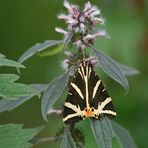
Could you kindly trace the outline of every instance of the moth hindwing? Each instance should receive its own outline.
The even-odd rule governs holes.
[[[79,121],[89,117],[91,118],[100,119],[100,117],[104,115],[112,117],[116,116],[116,113],[112,103],[112,99],[111,98],[107,92],[100,79],[96,74],[91,63],[88,61],[83,61],[79,66],[75,74],[74,75],[69,87],[68,95],[66,101],[64,105],[63,116],[63,120],[65,124],[71,124]]]

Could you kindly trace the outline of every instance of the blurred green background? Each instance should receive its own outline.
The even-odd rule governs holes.
[[[112,38],[110,40],[102,39],[98,39],[97,43],[97,47],[107,53],[115,59],[121,62],[134,67],[140,71],[139,75],[128,77],[130,85],[130,90],[128,94],[124,96],[124,91],[121,86],[109,78],[100,70],[97,70],[106,85],[110,94],[114,101],[118,115],[115,120],[123,126],[127,128],[130,132],[139,148],[148,148],[148,67],[147,69],[148,61],[148,0],[91,0],[89,1],[98,6],[101,10],[106,22],[105,28]],[[0,0],[0,52],[6,55],[10,59],[17,60],[20,55],[27,49],[36,43],[49,39],[62,39],[61,35],[55,32],[54,28],[57,26],[64,26],[63,22],[58,20],[56,16],[61,12],[66,11],[62,4],[63,0]],[[49,122],[45,122],[42,118],[40,108],[40,99],[35,97],[22,105],[11,112],[0,113],[0,124],[9,123],[23,123],[25,127],[34,127],[45,124],[46,126],[45,130],[39,135],[40,137],[45,136],[53,137],[56,132],[62,127],[62,122],[60,118],[53,115],[48,116]],[[60,63],[64,56],[59,54],[51,57],[44,57],[34,56],[23,64],[27,67],[22,72],[19,82],[31,84],[32,83],[47,83],[63,72],[60,66]],[[78,124],[86,137],[86,143],[85,148],[96,147],[96,145],[91,133],[88,121],[83,121],[85,122]],[[52,141],[44,144],[37,145],[36,148],[56,148],[60,145]],[[0,73],[16,73],[15,69],[1,68]],[[73,0],[69,1],[81,6],[88,0]],[[62,95],[57,106],[61,107],[59,104],[66,98]],[[114,139],[113,144],[115,148],[119,147]]]

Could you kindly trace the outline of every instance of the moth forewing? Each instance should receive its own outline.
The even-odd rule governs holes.
[[[63,116],[63,120],[65,124],[69,124],[77,122],[87,117],[99,119],[103,115],[112,116],[116,116],[116,113],[113,106],[111,97],[109,96],[100,79],[96,74],[91,63],[88,61],[83,60],[79,66],[75,74],[74,73],[74,77],[69,86],[69,90],[68,95],[66,101],[64,105]]]

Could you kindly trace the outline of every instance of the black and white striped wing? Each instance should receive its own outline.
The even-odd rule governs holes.
[[[89,88],[90,92],[90,106],[94,108],[94,116],[97,120],[98,119],[102,116],[105,115],[109,117],[113,117],[117,115],[116,114],[115,109],[113,105],[112,100],[103,84],[99,77],[96,74],[94,70],[92,70],[90,78],[90,90]]]
[[[63,115],[63,119],[64,123],[68,124],[76,122],[83,119],[82,113],[86,106],[85,101],[85,85],[84,81],[78,71],[77,71],[74,76],[72,82],[70,83],[68,95],[66,101],[64,105]]]
[[[81,63],[73,78],[73,79],[70,84],[69,89],[68,95],[66,101],[64,105],[63,116],[63,120],[65,124],[69,124],[74,123],[88,117],[99,119],[102,115],[116,116],[116,112],[114,110],[113,103],[112,105],[112,100],[108,94],[101,81],[97,75],[96,74],[91,64],[85,61]]]

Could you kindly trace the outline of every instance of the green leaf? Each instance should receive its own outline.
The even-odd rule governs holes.
[[[3,57],[4,57],[6,56],[0,53],[0,58]]]
[[[126,129],[122,127],[118,124],[112,121],[112,127],[114,131],[114,134],[118,141],[121,147],[122,148],[137,148],[137,147],[133,139],[130,134],[127,130],[128,129]]]
[[[33,95],[31,96],[20,97],[15,100],[5,99],[1,99],[0,102],[0,112],[3,112],[8,110],[9,111],[13,110],[13,109],[22,104],[33,97]]]
[[[18,60],[21,64],[22,63],[32,56],[39,52],[40,52],[52,46],[62,43],[62,40],[57,41],[55,40],[46,40],[48,41],[44,41],[44,43],[38,43],[33,46],[30,48],[21,56],[20,57]]]
[[[118,65],[122,71],[125,75],[134,75],[139,74],[139,71],[136,69],[132,67],[130,67],[126,65],[122,64],[118,62]]]
[[[52,50],[45,51],[38,54],[38,55],[42,57],[45,56],[52,56],[59,53],[60,52],[61,52],[63,45],[64,44],[59,44],[57,47]]]
[[[0,85],[3,83],[9,83],[7,82],[12,83],[14,82],[20,78],[18,75],[12,74],[0,74]]]
[[[64,135],[63,135],[61,143],[60,148],[76,148],[76,146],[73,139],[72,138],[69,130],[67,130],[69,129],[65,127]]]
[[[65,88],[67,84],[68,80],[68,75],[69,74],[65,73],[64,74],[58,77],[51,82],[49,84],[43,95],[42,100],[41,106],[42,114],[43,118],[46,120],[47,120],[46,117],[48,113],[49,110],[52,106],[57,100],[60,95],[61,95]]]
[[[30,86],[36,89],[40,92],[46,91],[44,90],[46,89],[48,85],[46,84],[30,84]]]
[[[35,95],[30,95],[32,96],[27,96],[19,97],[19,98],[15,100],[3,99],[0,100],[0,112],[6,111],[6,110],[10,111],[17,107],[18,106],[22,104],[33,97]],[[44,91],[47,86],[48,85],[42,84],[34,84],[30,86],[34,87],[33,88],[37,89],[40,93]]]
[[[129,88],[128,81],[125,75],[122,71],[120,67],[118,65],[118,63],[117,63],[110,57],[104,53],[100,51],[95,50],[97,58],[98,58],[98,61],[101,67],[105,73],[120,84],[124,87],[127,92]]]
[[[22,125],[12,124],[7,124],[5,125],[0,125],[0,147],[3,148],[28,148],[32,146],[32,144],[28,142],[32,139],[32,138],[38,134],[43,128],[44,127],[40,127],[29,129],[24,129],[23,130]]]
[[[96,141],[99,147],[100,146],[102,148],[112,148],[112,137],[114,136],[112,126],[110,120],[104,117],[105,118],[100,119],[102,120],[97,120],[95,119],[91,120],[91,128]]]
[[[19,78],[17,75],[9,74],[1,74],[0,77],[0,97],[2,97],[8,99],[15,99],[22,96],[37,95],[39,95],[39,92],[35,89],[28,85],[19,83],[15,83],[13,82]]]
[[[39,92],[35,89],[29,86],[29,85],[17,83],[2,83],[4,84],[0,84],[0,96],[7,99],[15,99],[19,97],[23,96],[36,95],[34,94],[39,95]]]
[[[6,59],[4,55],[2,54],[0,54],[0,67],[3,66],[15,67],[20,68],[26,68],[21,64],[12,60]]]

